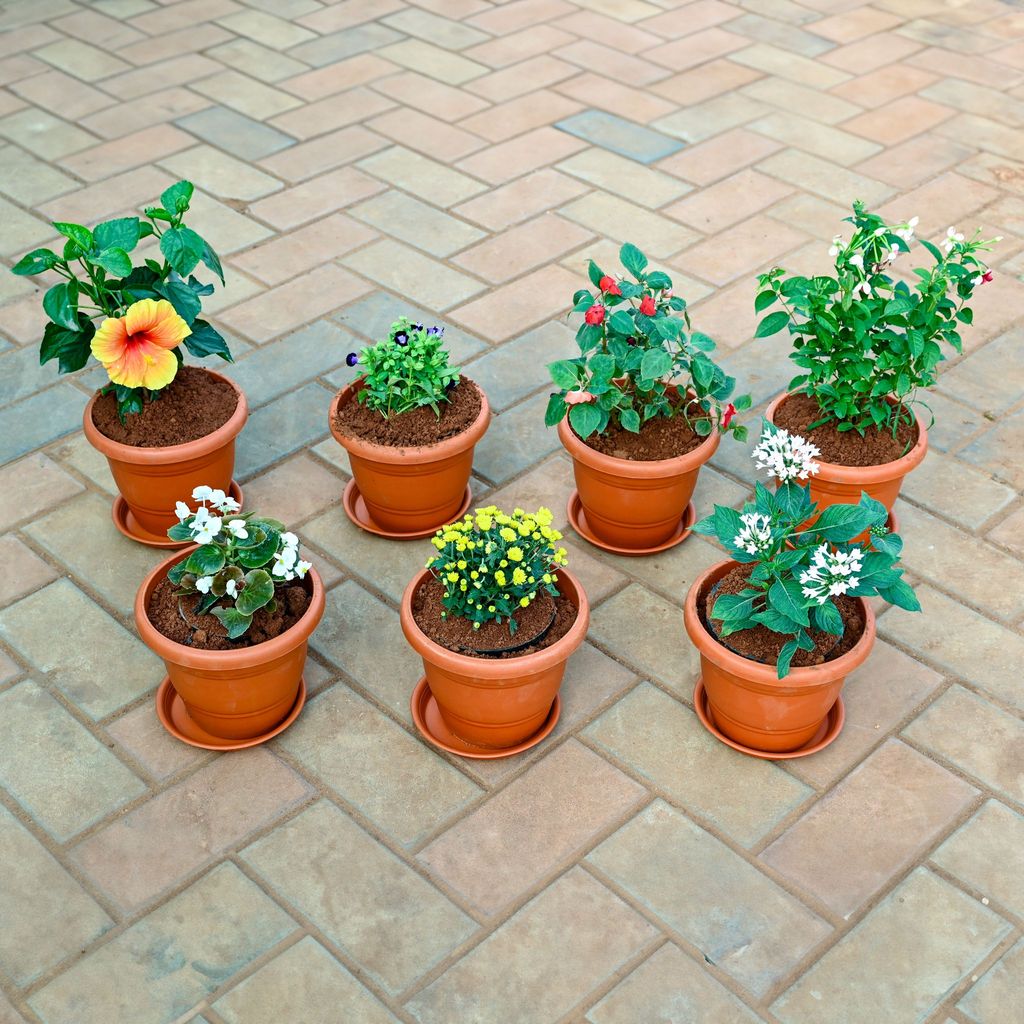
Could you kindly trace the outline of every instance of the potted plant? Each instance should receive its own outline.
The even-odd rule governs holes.
[[[900,278],[893,275],[894,266],[915,240],[916,217],[905,223],[889,224],[856,201],[851,218],[852,234],[848,243],[837,234],[829,251],[835,262],[834,272],[814,277],[790,276],[780,267],[760,276],[756,311],[782,306],[761,319],[755,336],[766,337],[788,328],[794,342],[790,358],[800,369],[784,393],[771,403],[766,414],[772,422],[812,441],[822,452],[819,471],[810,488],[819,506],[855,501],[863,490],[891,510],[905,476],[925,459],[928,429],[914,407],[925,406],[917,392],[933,385],[947,349],[962,352],[961,329],[974,321],[968,304],[976,288],[993,278],[981,255],[1000,239],[985,240],[977,233],[969,241],[951,226],[939,245],[920,239],[932,263]]]
[[[736,383],[709,357],[716,345],[707,335],[692,331],[685,301],[672,293],[672,281],[665,272],[649,269],[645,255],[629,242],[621,247],[620,260],[632,279],[611,277],[590,260],[589,277],[595,290],[581,289],[573,295],[573,311],[584,315],[576,334],[580,356],[552,363],[548,368],[558,391],[552,394],[546,412],[546,424],[558,426],[559,437],[573,460],[576,488],[569,501],[568,516],[576,531],[598,547],[628,555],[651,553],[677,544],[687,536],[695,516],[690,504],[700,468],[717,449],[720,433],[729,432],[743,440],[746,429],[733,421],[736,413],[750,407],[749,395],[725,405]]]
[[[124,217],[101,223],[91,230],[80,224],[56,222],[52,225],[66,240],[61,254],[45,248],[29,252],[11,270],[18,275],[48,274],[59,279],[44,294],[42,305],[50,320],[45,327],[40,354],[41,364],[56,360],[60,374],[81,370],[93,355],[102,365],[110,381],[93,396],[84,413],[84,431],[91,444],[106,456],[121,495],[112,510],[116,526],[133,539],[155,546],[175,546],[165,534],[174,521],[175,500],[207,479],[226,492],[232,483],[234,440],[247,418],[244,394],[229,379],[200,367],[183,367],[182,346],[196,357],[214,355],[232,361],[225,339],[200,315],[201,298],[214,290],[191,274],[201,262],[224,282],[220,260],[209,244],[183,222],[194,188],[188,181],[179,181],[161,194],[160,205],[147,208],[144,217]],[[159,256],[134,265],[130,253],[149,236],[159,240]]]
[[[439,527],[462,515],[472,502],[469,481],[475,445],[489,426],[490,408],[483,390],[449,363],[442,327],[425,327],[402,317],[393,324],[386,339],[347,355],[348,366],[362,366],[362,373],[335,396],[329,410],[329,427],[336,440],[348,451],[353,477],[345,489],[343,504],[350,519],[363,529],[400,540],[430,536]]]
[[[135,620],[142,640],[164,661],[169,675],[158,691],[157,706],[162,722],[176,737],[194,745],[220,749],[253,745],[274,736],[294,720],[306,697],[302,676],[309,638],[323,615],[325,601],[322,581],[309,562],[299,558],[299,539],[277,520],[238,511],[238,504],[221,489],[199,486],[191,494],[200,504],[195,512],[183,500],[176,503],[177,524],[168,531],[172,539],[194,545],[158,564],[142,583],[135,600]]]
[[[551,527],[552,513],[543,507],[533,514],[516,508],[510,516],[491,505],[439,530],[432,542],[437,551],[408,585],[402,599],[400,617],[406,639],[423,660],[425,674],[412,695],[412,712],[417,725],[431,743],[469,757],[495,757],[516,753],[540,741],[553,728],[561,709],[557,697],[568,658],[581,644],[588,629],[589,605],[581,584],[566,568],[566,550],[557,545],[562,535]]]
[[[684,607],[685,630],[701,655],[701,674],[693,699],[700,715],[712,731],[744,752],[767,757],[810,753],[834,739],[842,723],[840,692],[846,675],[866,660],[875,640],[875,618],[867,598],[875,596],[907,610],[921,610],[917,598],[898,566],[902,540],[885,528],[886,508],[864,493],[857,505],[835,504],[819,510],[805,481],[816,472],[804,438],[781,435],[768,423],[757,455],[760,466],[767,460],[780,485],[774,494],[758,481],[753,501],[740,512],[722,505],[693,528],[699,533],[717,537],[732,557],[700,574],[691,586]],[[869,530],[869,545],[850,543]]]

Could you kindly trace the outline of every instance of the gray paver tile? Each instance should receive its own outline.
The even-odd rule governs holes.
[[[676,139],[616,115],[600,110],[586,110],[556,122],[556,127],[589,142],[645,164],[649,164],[668,156],[683,148],[683,143]]]
[[[975,1024],[1012,1024],[1020,1008],[1020,995],[1024,987],[1024,941],[1020,941],[1003,956],[959,1002],[957,1007]]]

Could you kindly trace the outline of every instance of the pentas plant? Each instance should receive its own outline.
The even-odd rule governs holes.
[[[721,505],[693,528],[698,533],[717,537],[736,562],[753,565],[747,585],[739,594],[723,594],[714,601],[711,613],[719,639],[761,625],[788,638],[777,658],[777,677],[784,678],[797,651],[815,647],[808,630],[814,629],[840,637],[844,630],[842,616],[832,600],[838,596],[877,597],[910,611],[921,610],[916,595],[897,566],[902,547],[902,538],[886,529],[886,507],[863,493],[858,505],[833,505],[819,511],[808,486],[799,482],[818,472],[812,457],[817,451],[801,437],[787,434],[768,425],[754,453],[758,468],[766,468],[779,482],[775,494],[757,481],[754,500],[740,511]],[[870,544],[852,542],[868,531]]]
[[[177,587],[178,598],[198,594],[199,600],[191,611],[196,615],[210,612],[223,624],[230,639],[241,637],[249,628],[254,614],[261,608],[276,609],[276,589],[293,580],[304,578],[312,564],[298,557],[299,539],[277,520],[239,511],[239,503],[219,489],[201,486],[192,491],[192,499],[202,503],[194,513],[184,501],[177,502],[176,511],[179,522],[168,531],[170,539],[191,541],[200,545],[188,558],[178,563],[168,571],[168,580]]]
[[[196,357],[216,355],[230,362],[232,357],[224,338],[206,321],[199,318],[202,297],[213,293],[213,285],[200,283],[191,273],[201,262],[224,283],[221,262],[209,243],[183,223],[194,191],[193,184],[181,180],[161,193],[160,204],[145,209],[145,217],[126,217],[102,222],[92,229],[70,222],[53,222],[53,227],[66,239],[61,254],[42,247],[27,254],[11,269],[15,275],[33,275],[50,272],[63,279],[45,291],[42,307],[51,320],[45,327],[40,353],[41,365],[56,358],[60,374],[80,370],[92,355],[105,367],[111,383],[102,390],[115,392],[120,417],[141,411],[145,399],[152,399],[173,380],[182,361],[181,344]],[[147,258],[137,267],[130,255],[140,241],[153,235],[159,239],[160,260]]]
[[[557,567],[567,565],[567,551],[557,545],[563,535],[550,527],[554,517],[549,509],[542,507],[532,514],[517,507],[510,516],[494,506],[480,508],[438,531],[432,541],[438,552],[425,563],[434,576],[444,584],[445,592],[442,601],[446,614],[466,618],[477,630],[486,622],[508,620],[510,634],[516,632],[515,612],[528,607],[543,590],[554,596]]]
[[[916,217],[905,223],[890,224],[855,201],[849,243],[837,234],[828,252],[835,262],[833,273],[813,277],[789,276],[779,266],[759,277],[760,291],[754,303],[758,313],[776,304],[783,306],[764,317],[756,329],[756,337],[772,336],[787,327],[793,338],[792,361],[804,371],[790,381],[789,390],[813,396],[822,410],[822,419],[811,426],[833,421],[839,431],[856,430],[863,435],[869,426],[897,432],[900,423],[914,423],[908,406],[917,401],[915,390],[932,386],[946,346],[959,353],[962,349],[960,326],[973,323],[973,310],[967,305],[977,287],[993,279],[980,255],[1001,239],[982,240],[978,232],[969,240],[952,226],[938,245],[923,239],[917,240],[933,259],[930,266],[913,268],[911,283],[893,276],[894,266],[915,240]]]
[[[449,401],[448,389],[460,379],[461,368],[449,366],[449,355],[443,343],[444,327],[427,327],[403,317],[392,324],[388,338],[345,357],[347,365],[364,367],[360,377],[364,385],[358,393],[358,400],[387,418],[427,405],[439,416],[441,403]]]
[[[672,280],[665,272],[649,269],[647,257],[633,244],[622,245],[619,258],[629,277],[608,275],[591,259],[588,271],[594,290],[582,289],[573,295],[573,311],[584,315],[575,337],[582,355],[550,364],[548,368],[559,391],[551,395],[545,417],[548,427],[557,424],[568,414],[572,429],[583,439],[605,430],[611,422],[635,434],[651,418],[681,415],[696,433],[704,437],[714,430],[731,431],[738,440],[746,439],[746,428],[733,421],[736,413],[750,407],[749,395],[727,402],[736,384],[708,355],[716,346],[709,336],[692,330],[685,300],[672,293]],[[673,382],[679,389],[675,396],[668,387]]]

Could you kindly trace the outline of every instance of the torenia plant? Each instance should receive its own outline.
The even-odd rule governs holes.
[[[402,317],[392,324],[388,338],[347,355],[346,361],[349,366],[361,365],[363,386],[358,393],[358,400],[387,418],[427,405],[440,417],[441,403],[449,401],[448,391],[460,378],[460,368],[449,366],[449,355],[443,343],[444,327],[426,327]]]
[[[788,638],[777,659],[777,678],[784,678],[798,649],[812,650],[811,628],[841,637],[844,626],[834,600],[837,596],[878,597],[909,611],[921,610],[914,591],[903,579],[898,563],[903,540],[886,529],[887,510],[864,493],[858,505],[833,505],[819,511],[804,480],[817,473],[816,448],[801,438],[766,424],[760,442],[753,452],[758,468],[767,469],[780,483],[774,493],[757,481],[754,501],[745,505],[741,513],[727,506],[716,506],[713,514],[696,524],[695,532],[717,537],[735,561],[753,566],[747,587],[739,593],[719,595],[712,608],[712,618],[721,621],[720,638],[761,625]],[[868,530],[870,544],[852,542]]]
[[[914,423],[908,407],[916,401],[916,390],[934,385],[938,365],[945,357],[944,345],[961,352],[960,328],[973,322],[973,310],[967,305],[977,287],[993,278],[981,255],[1001,239],[982,240],[978,232],[969,240],[952,226],[938,245],[920,238],[919,242],[932,258],[931,266],[914,268],[911,283],[893,277],[893,267],[915,240],[916,217],[905,223],[889,224],[856,201],[851,218],[852,232],[849,242],[837,234],[828,252],[835,262],[834,272],[814,277],[788,276],[781,267],[759,276],[760,291],[754,303],[758,313],[777,304],[783,306],[764,317],[756,329],[756,337],[771,336],[787,327],[793,339],[792,361],[803,371],[790,382],[788,390],[813,396],[824,414],[816,426],[833,420],[839,431],[856,430],[863,435],[869,426],[896,432],[901,422]]]
[[[427,567],[445,586],[442,602],[447,614],[468,619],[477,630],[486,622],[508,620],[510,634],[516,631],[515,614],[530,605],[543,590],[555,596],[556,569],[567,564],[566,550],[558,545],[562,535],[550,527],[553,518],[550,510],[542,507],[532,514],[517,507],[510,516],[494,506],[480,508],[438,531],[432,542],[438,553],[428,560]]]
[[[572,429],[583,439],[614,424],[636,434],[644,423],[656,417],[682,416],[698,435],[707,436],[714,430],[729,431],[740,441],[746,438],[746,428],[733,422],[736,413],[750,407],[749,395],[728,402],[736,383],[709,357],[716,345],[709,336],[692,330],[685,300],[672,293],[672,281],[665,272],[649,269],[647,257],[633,244],[622,245],[619,258],[630,278],[609,276],[591,259],[588,271],[593,290],[581,289],[573,295],[573,311],[584,315],[576,334],[581,356],[549,364],[550,374],[559,391],[551,395],[545,417],[548,427],[557,424],[568,414]],[[673,381],[679,388],[674,397],[668,387]]]
[[[44,293],[43,306],[50,320],[45,327],[40,352],[41,365],[56,358],[60,374],[80,370],[92,355],[105,367],[111,382],[102,390],[115,392],[120,417],[141,411],[145,399],[152,399],[173,380],[182,361],[181,344],[196,357],[216,355],[230,362],[232,357],[224,338],[206,321],[199,318],[202,297],[213,293],[213,285],[200,283],[191,273],[201,262],[224,283],[220,260],[210,244],[183,223],[194,191],[192,183],[180,180],[162,193],[159,205],[146,208],[144,217],[127,217],[106,221],[91,229],[76,223],[56,222],[52,225],[66,240],[60,253],[44,248],[27,253],[11,270],[15,275],[33,275],[51,272],[61,279]],[[157,236],[161,259],[148,258],[136,267],[130,255],[141,240]]]
[[[168,580],[178,588],[177,597],[199,595],[193,614],[212,613],[223,624],[230,639],[236,639],[247,631],[256,612],[265,607],[272,611],[276,608],[276,589],[291,580],[304,578],[312,564],[298,557],[299,539],[277,520],[240,512],[238,502],[218,489],[201,486],[192,491],[192,499],[202,503],[194,513],[184,501],[177,502],[176,511],[179,522],[167,532],[172,540],[188,540],[200,545],[188,558],[168,570]]]

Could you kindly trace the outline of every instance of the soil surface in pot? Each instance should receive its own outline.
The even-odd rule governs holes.
[[[400,448],[429,446],[465,432],[480,415],[482,400],[480,390],[474,382],[462,375],[458,384],[448,390],[449,401],[440,406],[441,415],[437,416],[431,407],[420,407],[387,419],[354,398],[341,406],[335,420],[338,431],[346,436],[384,446]]]
[[[657,417],[644,423],[638,434],[628,431],[617,425],[611,425],[601,434],[593,434],[582,443],[605,455],[631,461],[658,461],[675,458],[686,454],[698,447],[705,439],[691,429],[680,414],[670,418]]]
[[[191,595],[182,599],[183,612],[175,593],[175,587],[164,577],[153,590],[147,608],[147,614],[152,625],[163,635],[180,644],[194,648],[213,651],[228,651],[254,646],[279,636],[297,623],[309,606],[311,595],[306,583],[297,583],[276,589],[277,608],[273,613],[264,608],[257,611],[247,632],[235,640],[227,639],[225,628],[215,616],[208,613],[199,616],[193,615],[192,610],[197,602],[197,596]]]
[[[735,567],[721,579],[718,588],[706,595],[701,604],[701,617],[704,625],[719,642],[734,652],[752,661],[774,665],[782,648],[791,638],[759,625],[754,628],[733,633],[723,639],[718,636],[721,620],[711,620],[711,611],[717,598],[726,594],[738,594],[746,588],[753,565],[748,564]],[[852,649],[863,634],[865,623],[859,601],[854,598],[841,596],[832,600],[843,619],[844,631],[837,644],[835,636],[812,628],[808,633],[815,646],[811,651],[798,650],[790,663],[794,667],[810,666],[834,660]]]
[[[501,624],[489,623],[475,631],[468,620],[452,617],[442,618],[444,587],[440,581],[430,576],[420,587],[413,598],[412,609],[414,620],[421,630],[438,645],[465,656],[489,659],[503,659],[519,657],[545,649],[553,645],[569,631],[577,617],[577,609],[569,600],[561,596],[544,600],[539,597],[517,616],[517,631],[513,634],[509,632],[507,620]],[[517,649],[496,654],[484,654],[466,647],[493,649],[521,645],[526,637],[537,636],[551,621],[552,605],[555,612],[555,619],[546,633],[536,642]]]
[[[886,464],[897,460],[909,452],[918,439],[918,424],[900,423],[895,439],[890,430],[881,430],[872,426],[867,429],[863,437],[855,430],[840,432],[832,421],[812,429],[807,428],[823,416],[816,400],[810,396],[798,394],[785,399],[774,412],[773,419],[776,426],[803,437],[818,447],[823,461],[849,467],[866,467]]]
[[[93,423],[102,434],[116,442],[140,448],[166,447],[194,441],[211,434],[229,420],[238,405],[238,395],[231,385],[199,367],[180,366],[172,383],[157,393],[157,399],[145,400],[141,413],[127,416],[123,425],[119,419],[116,399],[113,393],[98,396],[92,410]]]

